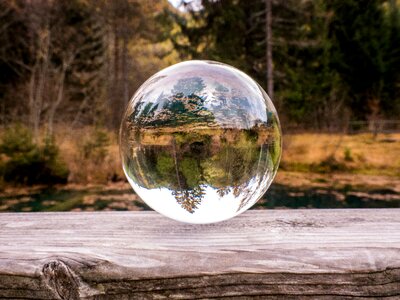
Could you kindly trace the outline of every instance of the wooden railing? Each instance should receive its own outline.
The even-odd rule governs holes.
[[[0,298],[11,299],[162,299],[167,298],[180,299],[228,297],[246,299],[253,296],[262,299],[351,299],[387,297],[391,299],[400,299],[400,209],[355,210],[273,210],[251,211],[225,222],[207,225],[193,225],[178,223],[151,212],[45,213],[10,213],[0,214]]]

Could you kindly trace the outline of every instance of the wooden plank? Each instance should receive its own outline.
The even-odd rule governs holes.
[[[400,299],[400,209],[387,209],[365,210],[277,210],[249,211],[233,219],[221,223],[206,225],[192,225],[179,223],[165,218],[153,212],[44,213],[0,214],[0,298],[23,299],[138,299],[171,298],[175,299],[232,297],[245,299],[249,297],[293,299],[346,299],[370,297],[377,298]]]

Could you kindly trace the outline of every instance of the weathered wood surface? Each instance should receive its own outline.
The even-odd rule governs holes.
[[[366,210],[284,210],[250,211],[229,221],[208,225],[191,225],[178,223],[151,212],[47,213],[30,213],[0,214],[0,298],[15,299],[155,299],[172,298],[179,299],[232,297],[246,299],[250,297],[293,299],[330,299],[371,298],[400,299],[400,209],[388,209]]]

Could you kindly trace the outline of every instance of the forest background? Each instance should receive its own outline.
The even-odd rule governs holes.
[[[138,0],[64,0],[0,0],[0,211],[116,209],[146,209],[139,199],[133,200],[123,175],[118,153],[117,134],[123,112],[134,92],[147,78],[159,70],[175,63],[191,59],[206,59],[220,61],[235,66],[252,76],[270,95],[278,111],[284,135],[284,152],[276,183],[260,207],[400,207],[400,0],[362,0],[201,0],[196,1]]]

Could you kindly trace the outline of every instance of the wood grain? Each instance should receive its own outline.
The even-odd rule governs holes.
[[[7,299],[164,299],[225,298],[246,299],[250,297],[265,299],[356,299],[371,298],[400,299],[400,209],[358,210],[277,210],[249,211],[231,220],[220,223],[207,225],[188,225],[169,220],[153,212],[42,213],[0,214],[0,298]]]

